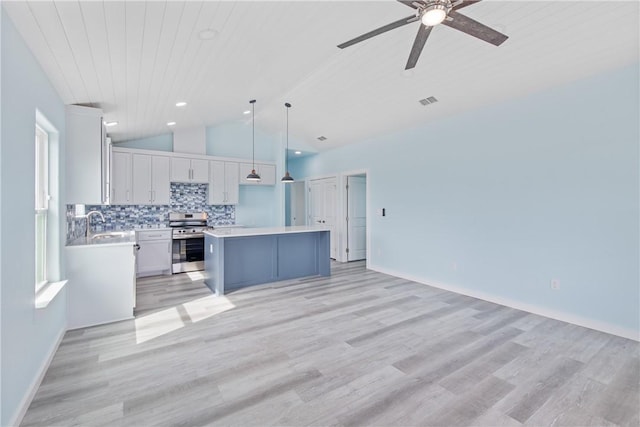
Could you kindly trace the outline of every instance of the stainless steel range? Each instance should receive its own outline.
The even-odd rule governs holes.
[[[172,229],[172,273],[177,273],[204,270],[204,231],[211,228],[207,226],[207,212],[190,213],[172,212],[169,215],[169,224]]]

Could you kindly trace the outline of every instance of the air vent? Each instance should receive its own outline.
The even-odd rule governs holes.
[[[319,136],[317,139],[320,141],[325,141],[327,138],[324,136]]]
[[[427,98],[419,100],[418,102],[424,106],[437,102],[439,101],[434,97],[432,96]]]

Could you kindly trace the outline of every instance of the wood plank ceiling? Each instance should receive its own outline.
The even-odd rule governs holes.
[[[406,73],[403,69],[419,24],[408,25],[341,51],[336,45],[372,29],[411,14],[412,10],[395,1],[335,1],[5,1],[1,2],[66,104],[88,104],[104,108],[106,120],[120,123],[108,130],[115,142],[171,132],[166,122],[177,121],[176,127],[214,125],[247,118],[241,113],[249,107],[248,99],[256,98],[256,125],[276,133],[284,129],[285,101],[291,102],[290,131],[293,141],[320,150],[355,142],[383,133],[418,125],[527,94],[639,61],[639,2],[511,1],[485,1],[465,8],[463,13],[510,36],[499,48],[444,26],[435,28],[415,69]],[[440,101],[425,108],[417,101],[433,95]],[[214,38],[202,41],[200,31],[213,29]],[[176,108],[177,101],[188,101],[187,107]],[[321,134],[329,138],[323,142],[316,140]]]

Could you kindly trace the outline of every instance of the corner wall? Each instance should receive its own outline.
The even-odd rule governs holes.
[[[292,162],[291,173],[298,179],[367,168],[370,189],[371,249],[369,261],[372,268],[544,314],[636,339],[640,336],[639,217],[639,68],[638,64],[514,101],[467,113],[418,128],[409,129]],[[551,279],[560,280],[560,290],[551,290]],[[375,216],[376,208],[386,208],[387,217]]]
[[[0,252],[2,256],[0,262],[1,287],[0,291],[1,379],[1,425],[10,425],[18,421],[23,409],[66,328],[66,293],[64,288],[46,309],[35,310],[35,267],[33,261],[35,250],[34,201],[35,161],[34,162],[36,108],[59,130],[61,159],[60,169],[64,171],[65,114],[62,102],[1,6],[1,89],[0,202]],[[64,239],[60,239],[61,262],[64,271]],[[64,180],[60,179],[60,198],[64,201]],[[61,215],[60,222],[49,226],[64,227],[65,216]],[[59,211],[64,212],[64,205],[57,199]]]

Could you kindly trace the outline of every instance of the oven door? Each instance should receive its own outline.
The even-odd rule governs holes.
[[[172,243],[172,272],[175,273],[204,270],[204,236],[194,236],[192,235],[187,238],[178,238],[174,237]]]

